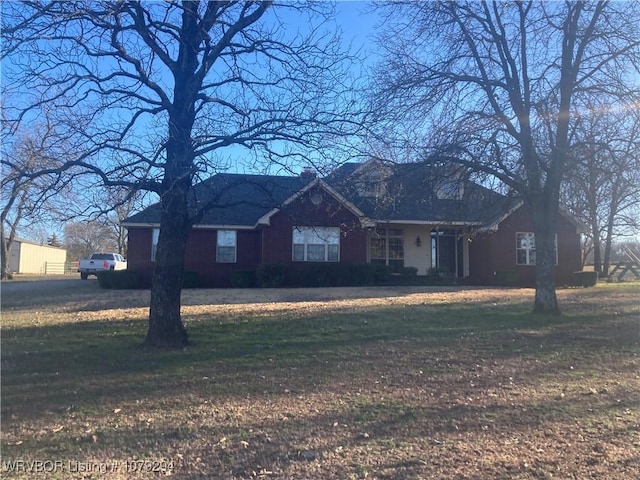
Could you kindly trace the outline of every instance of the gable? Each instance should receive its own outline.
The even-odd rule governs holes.
[[[258,220],[257,225],[270,225],[271,218],[279,212],[292,207],[297,202],[302,202],[298,209],[301,214],[294,216],[300,216],[301,222],[304,217],[308,217],[308,211],[327,209],[333,204],[333,209],[343,208],[360,221],[364,220],[364,214],[353,204],[321,179],[316,179],[292,195],[279,206],[269,211]],[[324,213],[330,215],[330,210]],[[294,214],[290,210],[289,215]]]
[[[496,217],[483,228],[483,230],[492,231],[498,230],[501,224],[506,221],[517,215],[522,215],[523,209],[525,206],[524,201],[520,200],[514,200],[509,208]],[[561,204],[558,211],[559,218],[563,219],[576,230],[576,233],[584,233],[587,228],[584,224],[568,211],[568,209]],[[527,215],[531,215],[527,211]]]

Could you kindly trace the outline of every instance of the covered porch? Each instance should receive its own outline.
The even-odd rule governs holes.
[[[469,276],[469,244],[470,230],[468,226],[460,225],[445,225],[426,223],[396,222],[392,223],[378,222],[367,229],[367,259],[368,263],[387,265],[392,273],[401,273],[405,267],[412,267],[417,269],[417,275],[422,276],[435,274],[448,277],[463,278]]]

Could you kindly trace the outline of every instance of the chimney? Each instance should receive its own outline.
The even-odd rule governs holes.
[[[312,179],[316,178],[316,174],[312,169],[311,167],[304,167],[303,171],[300,173],[300,177],[303,178]]]

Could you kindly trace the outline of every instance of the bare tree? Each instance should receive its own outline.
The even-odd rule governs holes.
[[[67,259],[74,262],[84,258],[89,258],[92,253],[99,252],[112,252],[116,251],[117,246],[114,240],[111,229],[102,222],[86,220],[67,223],[64,228],[64,244],[67,251]]]
[[[640,113],[635,109],[610,112],[597,107],[592,107],[589,115],[582,118],[577,122],[572,153],[576,157],[577,168],[571,172],[563,189],[563,202],[590,228],[586,234],[594,261],[594,269],[602,275],[607,277],[610,265],[612,246],[616,236],[631,234],[639,228],[636,213],[640,207]]]
[[[162,209],[146,345],[161,347],[181,347],[189,342],[180,315],[181,282],[187,237],[192,225],[210,205],[199,203],[192,186],[199,179],[227,166],[229,156],[245,154],[289,167],[294,162],[311,160],[304,153],[317,151],[316,147],[334,147],[343,136],[360,129],[360,120],[352,111],[357,100],[350,95],[350,59],[341,52],[341,44],[325,23],[331,5],[323,3],[277,3],[270,1],[235,1],[221,2],[189,1],[167,2],[108,1],[98,2],[32,1],[4,4],[2,21],[3,53],[8,88],[21,92],[21,98],[9,106],[15,122],[26,122],[41,105],[54,105],[59,124],[65,126],[79,153],[66,165],[80,167],[98,176],[105,185],[147,190],[159,195]]]
[[[109,240],[110,251],[114,251],[126,257],[127,253],[127,230],[121,223],[136,212],[141,210],[148,206],[147,198],[151,195],[142,190],[131,189],[120,187],[105,187],[95,184],[84,189],[87,193],[79,211],[73,213],[72,218],[83,218],[85,222],[89,222],[100,226],[104,236]]]
[[[71,178],[70,173],[57,170],[61,163],[60,156],[61,152],[57,145],[59,140],[50,124],[46,122],[39,122],[32,126],[32,132],[18,135],[3,135],[1,162],[1,180],[0,239],[1,279],[12,278],[8,260],[10,250],[22,226],[49,220],[55,220],[59,213],[55,199],[63,197],[63,193],[67,192]]]
[[[640,64],[637,4],[612,2],[525,2],[400,2],[381,6],[386,15],[380,44],[385,52],[385,59],[377,73],[376,107],[384,115],[382,125],[397,138],[395,124],[414,135],[408,140],[420,149],[428,148],[474,170],[492,175],[518,194],[532,211],[537,255],[534,313],[559,313],[555,284],[554,244],[561,183],[566,172],[574,168],[570,153],[572,125],[590,98],[597,97],[601,105],[613,108],[637,103],[639,96],[636,73]]]

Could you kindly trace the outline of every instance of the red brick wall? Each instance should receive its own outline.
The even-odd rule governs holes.
[[[523,206],[499,224],[497,231],[480,234],[473,239],[469,249],[470,261],[470,281],[479,284],[491,284],[495,283],[497,272],[515,272],[518,285],[529,286],[535,286],[535,266],[525,265],[516,265],[516,232],[534,232],[533,223],[531,212]],[[581,269],[580,236],[575,226],[564,215],[558,215],[557,226],[558,256],[558,264],[556,268],[556,282],[559,286],[570,283],[572,273]]]
[[[252,230],[237,230],[237,263],[216,263],[216,253],[217,235],[216,230],[204,229],[193,229],[189,235],[185,257],[185,271],[197,272],[201,286],[212,287],[231,287],[230,279],[232,271],[240,269],[254,269],[260,262],[260,244],[261,232]],[[139,272],[144,286],[150,287],[152,275],[155,264],[151,260],[152,228],[129,228],[128,268]]]
[[[289,264],[292,260],[292,230],[294,226],[341,227],[340,248],[340,263],[366,263],[366,231],[361,228],[358,217],[322,189],[318,188],[311,190],[273,216],[269,226],[263,229],[262,259],[266,263],[277,262]],[[320,195],[322,200],[317,206],[311,200],[312,195]]]
[[[189,235],[185,260],[185,271],[197,272],[201,286],[210,287],[231,287],[231,275],[234,270],[242,270],[255,269],[261,262],[275,262],[290,263],[292,259],[292,226],[336,226],[341,228],[342,233],[340,243],[340,261],[347,263],[366,263],[366,233],[360,226],[358,218],[326,192],[317,189],[305,195],[272,217],[270,226],[263,227],[258,230],[237,230],[237,263],[216,263],[216,230],[194,228]],[[152,228],[131,227],[129,231],[129,269],[140,272],[144,286],[150,286],[154,264],[151,259]],[[322,201],[316,206],[310,199],[313,194],[322,195]]]
[[[151,279],[154,265],[151,261],[152,231],[151,228],[132,227],[128,229],[128,247],[127,268],[138,272],[141,276],[142,286],[149,287],[151,283]]]
[[[237,230],[236,263],[216,263],[217,230],[193,229],[190,234],[187,244],[187,250],[185,258],[185,270],[197,272],[201,286],[212,287],[231,287],[231,273],[236,270],[255,269],[260,262],[260,232],[252,230]]]

